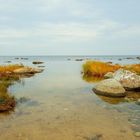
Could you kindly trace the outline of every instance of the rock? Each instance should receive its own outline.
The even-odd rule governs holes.
[[[117,70],[114,74],[113,78],[119,81],[126,90],[132,90],[139,89],[140,87],[140,76],[139,76],[136,74],[127,70],[122,69],[118,69],[120,70]]]
[[[46,66],[41,65],[37,67],[43,68]]]
[[[102,134],[98,134],[90,137],[84,137],[84,139],[89,140],[99,140],[104,136]]]
[[[135,132],[134,134],[136,137],[140,137],[140,132]]]
[[[83,61],[83,59],[75,59],[75,61]]]
[[[104,80],[98,83],[93,89],[93,91],[97,94],[105,96],[116,97],[122,97],[126,96],[126,94],[125,90],[122,86],[117,80],[113,79],[107,79],[105,80]]]
[[[31,63],[36,64],[43,64],[45,62],[38,61],[34,61]]]
[[[129,98],[128,97],[124,98],[124,101],[127,102],[133,102],[135,100],[133,98]]]
[[[128,57],[125,59],[134,59],[132,57]]]
[[[20,103],[24,103],[30,101],[30,99],[25,97],[22,97],[20,98],[15,102]]]
[[[13,71],[15,74],[32,74],[39,73],[43,71],[42,69],[33,68],[27,67],[21,67],[23,68],[19,68]]]
[[[106,62],[109,64],[110,64],[114,63],[111,61]]]
[[[108,79],[109,78],[113,78],[113,74],[114,76],[113,72],[108,72],[108,73],[104,75],[104,78]]]
[[[140,100],[139,98],[136,102],[137,105],[140,105]]]
[[[13,61],[7,61],[4,63],[11,63]]]

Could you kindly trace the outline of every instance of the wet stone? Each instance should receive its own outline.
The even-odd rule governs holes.
[[[134,134],[136,137],[140,137],[140,132],[135,132]]]
[[[21,97],[21,98],[17,100],[17,103],[24,103],[30,101],[30,99],[25,97]]]
[[[89,137],[84,137],[85,140],[101,140],[102,136],[102,134],[97,134],[97,135]]]

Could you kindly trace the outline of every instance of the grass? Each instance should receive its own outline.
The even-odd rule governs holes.
[[[19,64],[14,64],[12,65],[6,65],[0,66],[0,73],[11,73],[15,70],[19,68],[25,67],[23,65]]]
[[[14,80],[12,81],[19,80],[20,79],[19,75],[14,74],[14,70],[24,67],[23,65],[19,64],[15,64],[11,65],[4,65],[0,66],[0,80],[4,81],[8,80],[6,81],[10,80]]]
[[[129,70],[138,74],[140,74],[140,64],[124,65],[124,66],[117,64],[112,64],[104,62],[98,61],[88,61],[84,64],[83,65],[83,73],[84,73],[83,77],[92,77],[103,78],[106,73],[110,72],[114,72],[119,69],[122,68],[128,70]]]
[[[8,87],[13,84],[13,82],[20,80],[20,79],[19,75],[14,74],[14,72],[13,71],[20,68],[24,67],[23,65],[15,64],[11,65],[6,65],[0,66],[0,112],[7,111],[8,111],[14,108],[16,103],[15,98],[8,93]]]
[[[26,67],[24,65],[18,64],[13,64],[11,65],[6,65],[0,66],[0,112],[9,111],[9,110],[13,110],[16,104],[16,102],[15,98],[8,93],[8,89],[10,85],[12,85],[16,80],[16,82],[20,82],[22,77],[27,76],[32,76],[34,75],[30,71],[33,69],[29,67]],[[25,67],[25,69],[28,69],[30,73],[25,75],[18,73],[15,72],[15,70],[22,68],[24,68]]]
[[[1,80],[0,83],[0,112],[7,111],[8,111],[14,108],[14,107],[16,103],[15,98],[8,93],[8,88],[11,84],[11,82],[6,80]]]
[[[84,75],[92,76],[97,77],[103,77],[106,73],[110,72],[114,72],[120,68],[121,68],[121,66],[117,64],[115,64],[115,65],[99,61],[88,61],[83,65],[83,69]]]
[[[129,71],[134,72],[138,74],[139,76],[140,74],[140,64],[134,64],[130,65],[126,65],[121,68],[123,68],[127,70],[131,70]]]

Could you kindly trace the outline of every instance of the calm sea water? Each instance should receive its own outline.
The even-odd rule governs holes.
[[[24,96],[24,101],[16,106],[15,111],[8,114],[0,114],[0,140],[8,139],[13,140],[19,139],[38,140],[90,140],[93,138],[97,138],[105,140],[133,140],[137,139],[133,133],[136,132],[140,132],[140,106],[133,102],[125,102],[121,99],[112,99],[99,96],[95,95],[92,91],[93,86],[94,88],[94,83],[89,83],[82,79],[81,71],[83,63],[87,60],[101,60],[106,62],[111,61],[114,63],[124,64],[139,63],[140,60],[136,59],[137,56],[23,56],[18,59],[14,56],[6,57],[0,57],[0,64],[7,64],[7,61],[11,61],[11,63],[21,63],[25,65],[37,67],[37,64],[36,66],[32,64],[32,61],[42,61],[45,63],[40,66],[45,66],[43,72],[34,76],[30,78],[24,78],[20,83],[16,83],[9,88],[9,92],[13,95],[18,99],[23,98]],[[83,59],[83,61],[74,61],[77,59]],[[139,98],[140,92],[139,94],[137,98]]]

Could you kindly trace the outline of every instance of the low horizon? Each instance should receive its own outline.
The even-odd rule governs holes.
[[[117,57],[121,56],[119,57],[124,56],[140,56],[140,55],[135,54],[137,55],[133,54],[128,55],[130,54],[127,55],[125,54],[123,55],[0,55],[0,57],[38,57],[36,56],[43,57],[54,57],[52,56],[59,57],[83,57],[81,56],[86,57],[90,57],[90,56],[94,57],[95,56],[100,56],[98,57],[103,56],[109,56],[107,57],[112,56],[119,56]]]

